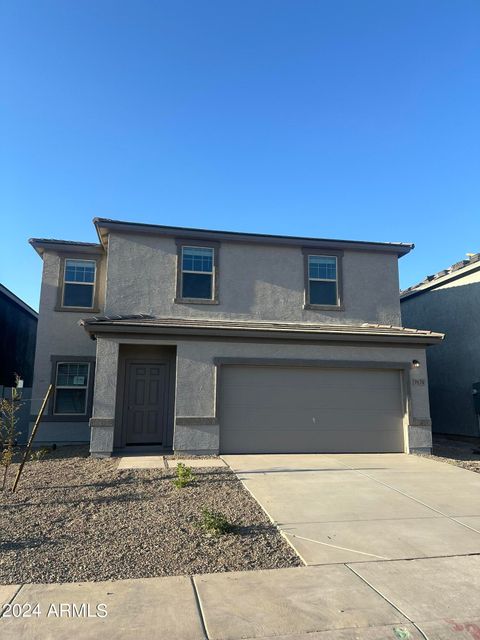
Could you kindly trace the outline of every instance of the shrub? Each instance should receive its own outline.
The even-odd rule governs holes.
[[[4,467],[3,478],[1,490],[5,490],[10,467],[13,462],[15,451],[15,444],[20,433],[17,428],[18,418],[18,412],[22,404],[20,401],[21,397],[15,386],[12,390],[12,396],[10,400],[6,399],[0,399],[0,465]],[[16,385],[18,382],[19,378],[16,374]]]
[[[173,481],[173,484],[178,488],[183,488],[196,479],[192,472],[191,468],[180,462],[177,466],[176,471],[176,477]]]
[[[211,510],[205,507],[202,511],[202,515],[200,525],[203,530],[211,535],[222,535],[232,531],[233,527],[232,525],[223,514]]]
[[[30,453],[29,457],[29,461],[36,462],[40,461],[41,460],[49,453],[49,449],[45,448],[41,448],[34,451],[32,450]]]

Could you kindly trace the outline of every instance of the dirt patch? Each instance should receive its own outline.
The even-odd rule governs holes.
[[[431,458],[461,467],[474,472],[480,473],[480,438],[477,443],[474,439],[466,441],[439,436],[434,436],[433,441],[433,454],[425,456]]]
[[[229,468],[194,469],[195,481],[181,490],[172,485],[175,470],[117,470],[118,459],[92,459],[85,448],[63,446],[39,462],[29,462],[26,466],[17,493],[0,492],[0,583],[91,581],[299,566],[301,561]],[[233,530],[225,535],[209,536],[199,526],[203,507],[222,512],[233,526]]]

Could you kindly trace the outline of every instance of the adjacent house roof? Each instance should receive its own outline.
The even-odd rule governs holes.
[[[92,337],[104,333],[154,333],[183,335],[237,337],[257,337],[275,339],[286,339],[389,342],[432,344],[443,340],[443,334],[425,330],[420,330],[394,326],[366,323],[358,325],[288,323],[174,318],[159,318],[146,314],[134,315],[110,315],[85,318],[79,322]]]
[[[315,248],[347,249],[361,251],[371,251],[396,254],[401,257],[413,249],[414,245],[410,243],[392,242],[373,242],[290,236],[273,235],[265,234],[199,229],[120,221],[104,218],[94,218],[94,222],[100,240],[106,247],[109,231],[124,233],[143,233],[170,236],[177,238],[191,238],[207,240],[263,244],[303,246]]]
[[[36,238],[30,238],[29,242],[41,257],[45,250],[64,251],[67,249],[73,249],[77,252],[84,253],[103,252],[103,248],[102,244],[96,243],[62,240],[58,239]]]
[[[38,313],[33,309],[6,287],[0,283],[0,294],[2,294],[32,316],[36,320],[38,320]]]
[[[461,260],[448,268],[440,271],[432,275],[427,276],[424,280],[402,291],[400,295],[402,300],[415,296],[440,286],[447,282],[461,278],[473,272],[480,270],[480,253],[470,255],[469,259]]]

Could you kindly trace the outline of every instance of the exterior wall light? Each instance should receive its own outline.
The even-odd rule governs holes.
[[[420,368],[420,366],[421,366],[419,361],[417,360],[413,360],[412,363],[412,368]]]

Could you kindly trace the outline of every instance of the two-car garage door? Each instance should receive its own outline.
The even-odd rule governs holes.
[[[291,366],[267,366],[223,365],[220,376],[220,449],[222,453],[368,452],[404,452],[403,413],[400,371],[382,369],[326,368]]]

